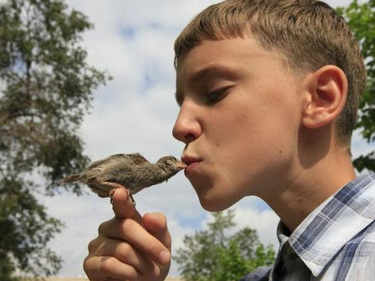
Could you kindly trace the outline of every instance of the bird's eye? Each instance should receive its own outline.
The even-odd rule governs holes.
[[[207,97],[207,104],[212,105],[221,100],[226,96],[227,90],[230,88],[226,87],[228,88],[222,88],[209,93]]]

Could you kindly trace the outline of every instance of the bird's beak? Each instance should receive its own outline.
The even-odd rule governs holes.
[[[177,167],[182,170],[186,168],[187,166],[184,162],[180,161],[178,162],[177,163]]]

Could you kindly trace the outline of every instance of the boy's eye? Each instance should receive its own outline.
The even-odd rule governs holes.
[[[207,103],[210,105],[215,103],[219,101],[224,98],[226,93],[228,89],[229,88],[223,88],[209,93],[207,97]]]

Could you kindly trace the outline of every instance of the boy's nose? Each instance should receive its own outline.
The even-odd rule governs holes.
[[[201,126],[195,115],[193,110],[182,106],[176,121],[175,122],[172,133],[174,137],[175,138],[180,141],[185,143],[186,144],[198,138],[202,132]]]

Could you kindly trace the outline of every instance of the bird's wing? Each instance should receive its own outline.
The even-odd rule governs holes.
[[[108,160],[108,156],[107,158],[95,161],[90,164],[87,168],[87,169],[91,169],[96,168],[107,162],[108,162],[109,158]]]
[[[97,168],[103,165],[103,164],[107,164],[110,162],[116,162],[119,160],[123,160],[127,158],[129,158],[127,154],[115,154],[100,160],[95,161],[89,165],[87,169],[90,169]]]
[[[148,162],[148,160],[142,156],[142,155],[138,153],[136,153],[128,155],[130,156],[133,162],[136,166],[141,165]]]

